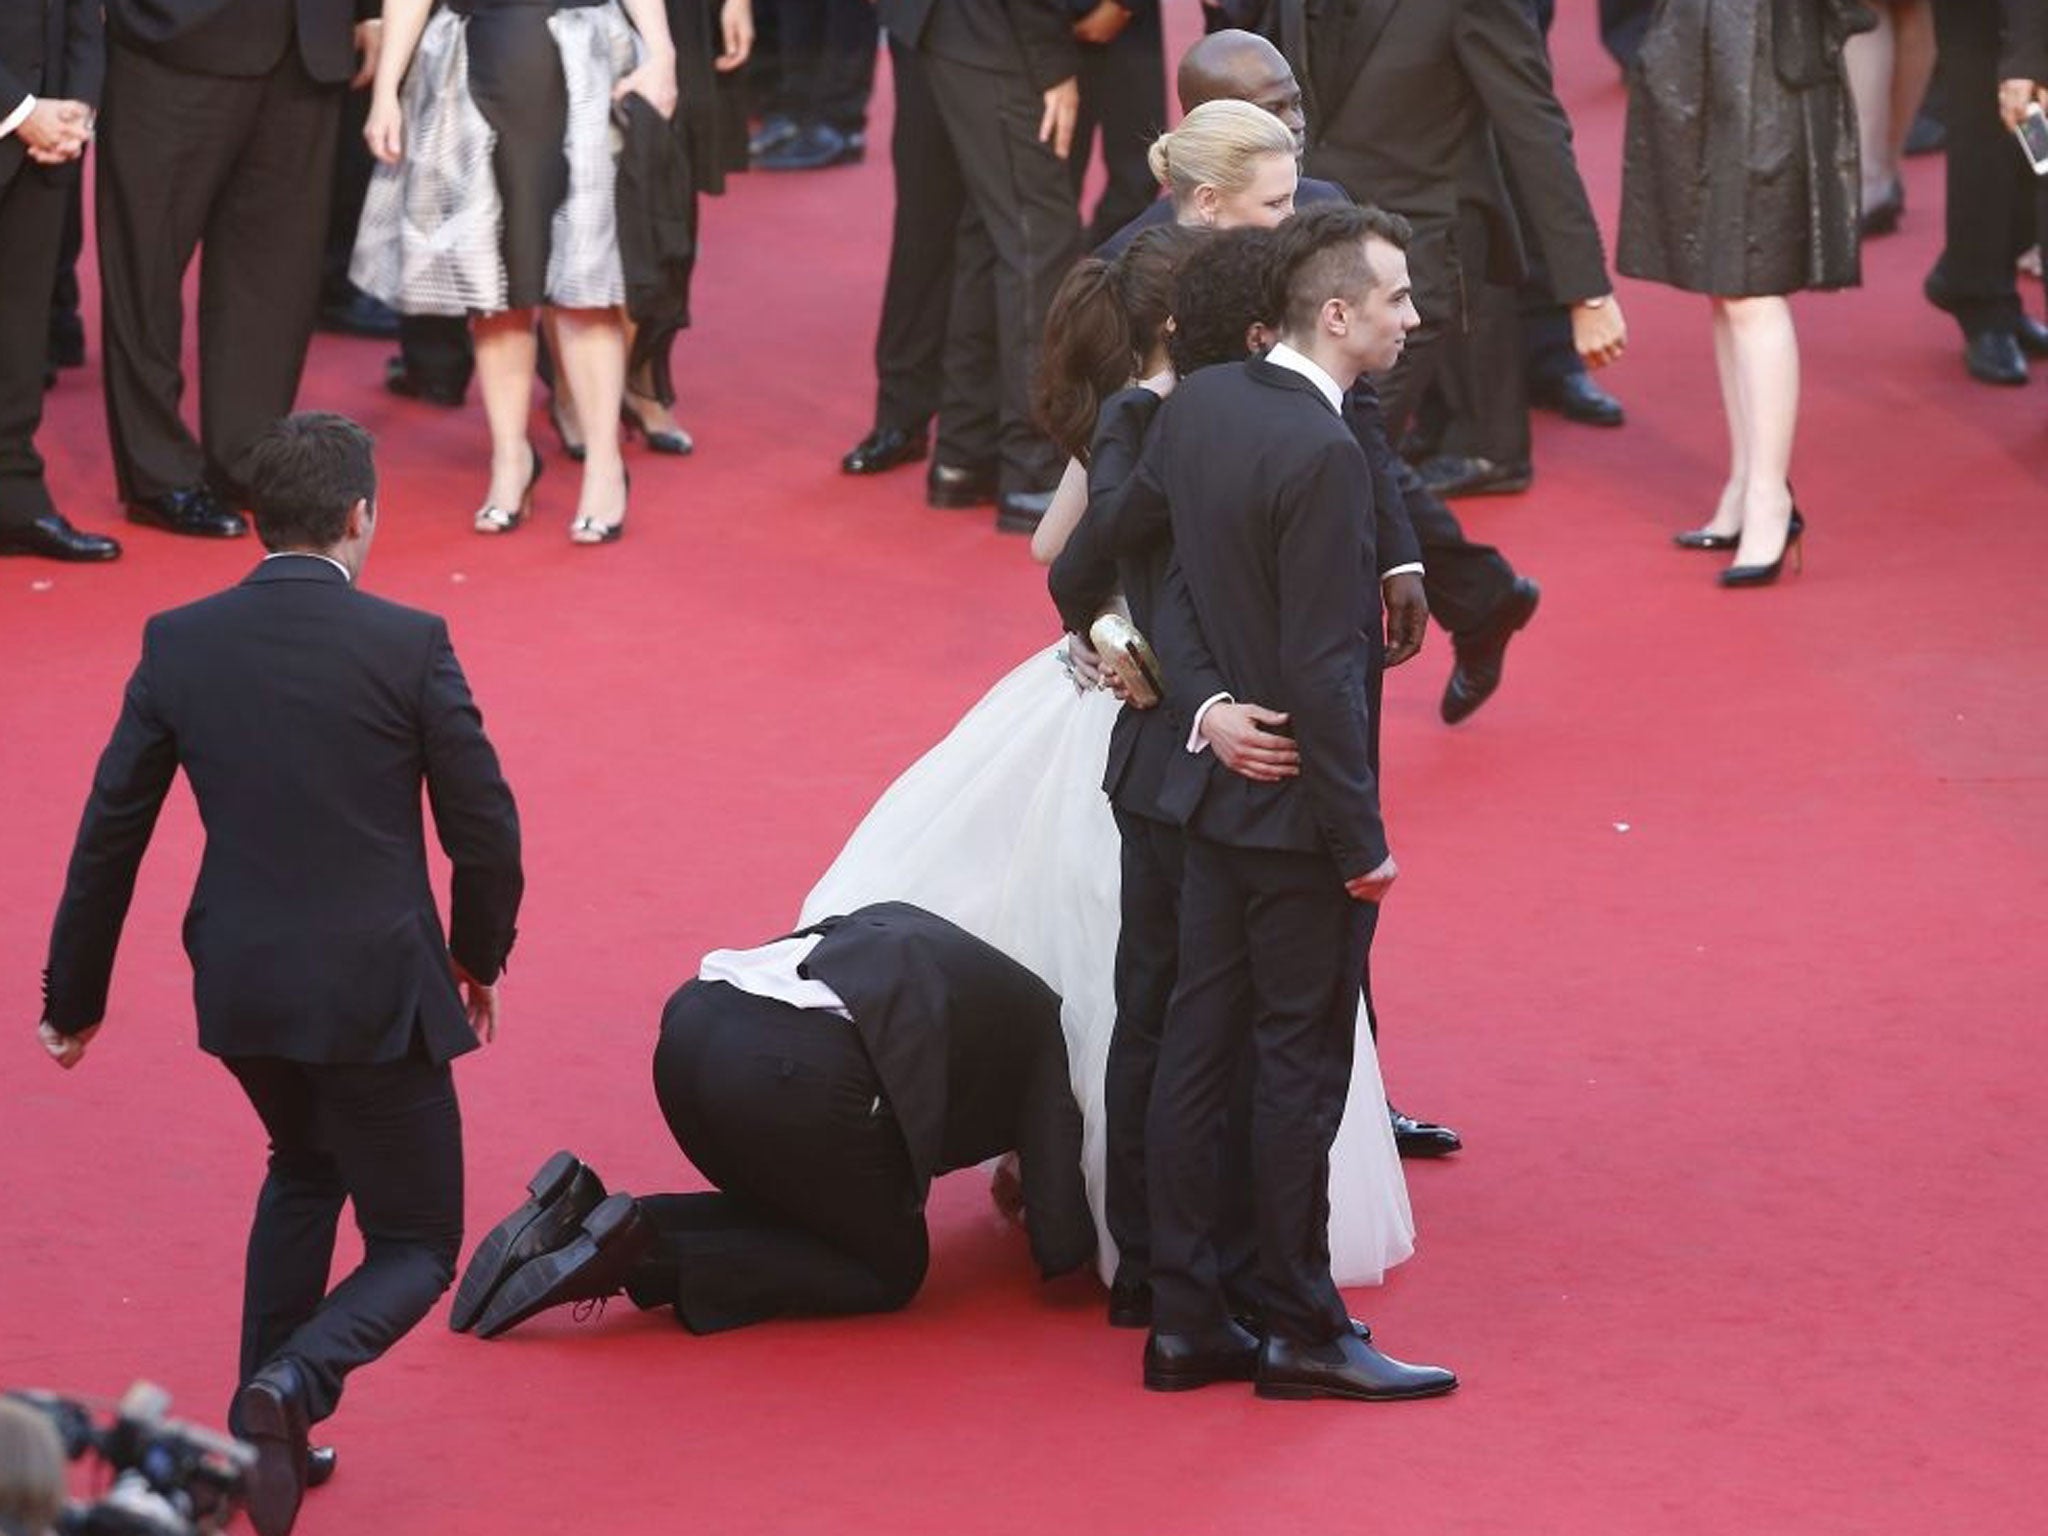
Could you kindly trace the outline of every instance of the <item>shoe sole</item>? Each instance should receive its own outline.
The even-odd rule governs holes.
[[[466,1333],[474,1326],[505,1277],[504,1270],[510,1250],[541,1215],[544,1208],[567,1191],[579,1161],[565,1149],[550,1157],[527,1185],[531,1198],[496,1226],[479,1245],[461,1279],[449,1319],[451,1331]]]
[[[286,1400],[272,1391],[252,1386],[243,1389],[235,1403],[241,1438],[256,1447],[257,1459],[246,1475],[245,1509],[258,1536],[288,1536],[297,1518],[307,1484],[305,1427]]]
[[[1410,1390],[1365,1392],[1289,1383],[1254,1382],[1254,1395],[1268,1400],[1289,1401],[1303,1401],[1325,1398],[1334,1400],[1372,1402],[1412,1401],[1447,1395],[1456,1389],[1458,1383],[1454,1380],[1445,1384]]]
[[[475,1331],[478,1337],[490,1340],[558,1303],[552,1294],[566,1278],[593,1260],[613,1232],[627,1220],[635,1208],[631,1197],[620,1192],[608,1196],[586,1219],[577,1236],[564,1247],[521,1266],[495,1293]]]
[[[999,495],[993,490],[983,491],[934,491],[928,488],[926,500],[929,507],[939,510],[970,510],[996,505]]]

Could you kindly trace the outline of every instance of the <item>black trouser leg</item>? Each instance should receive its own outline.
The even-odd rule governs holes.
[[[443,385],[458,395],[467,388],[474,369],[474,348],[467,320],[461,317],[432,315],[401,315],[399,329],[399,346],[405,369],[415,380]],[[540,358],[545,365],[548,355],[543,348]]]
[[[1347,898],[1333,864],[1321,855],[1226,848],[1190,834],[1182,893],[1181,970],[1169,1013],[1148,1125],[1148,1172],[1153,1213],[1154,1325],[1165,1331],[1204,1331],[1220,1326],[1227,1314],[1217,1243],[1230,1100],[1239,1089],[1248,1046],[1255,1062],[1251,1104],[1251,1163],[1258,1242],[1258,1287],[1269,1327],[1283,1337],[1318,1344],[1347,1327],[1345,1308],[1330,1276],[1327,1239],[1327,1161],[1348,1086],[1358,984],[1374,910]]]
[[[875,76],[879,32],[874,5],[868,0],[825,0],[824,30],[812,101],[818,119],[844,135],[864,133]]]
[[[288,1357],[302,1369],[315,1421],[333,1413],[348,1373],[377,1358],[424,1317],[452,1279],[461,1242],[463,1168],[459,1109],[450,1068],[418,1057],[377,1065],[306,1065],[265,1057],[226,1060],[263,1122],[271,1143],[270,1165],[252,1223],[246,1272],[241,1370],[244,1381],[272,1358]],[[329,1292],[325,1290],[343,1198],[351,1202],[364,1245],[363,1262]]]
[[[1996,110],[2002,16],[1998,0],[1944,0],[1933,9],[1945,91],[1946,159],[1945,245],[1928,284],[1969,335],[1987,329],[2011,330],[2021,312],[2014,267],[2017,254],[2033,241],[2035,188],[2025,159]]]
[[[891,148],[895,203],[889,258],[875,348],[877,384],[875,427],[922,434],[938,409],[955,269],[954,249],[966,200],[965,186],[916,51],[891,36],[889,47],[896,96]]]
[[[934,459],[949,466],[993,469],[1001,455],[1003,396],[995,252],[978,209],[970,202],[963,206],[953,242],[953,274],[945,331]]]
[[[1030,390],[1052,294],[1079,252],[1079,221],[1066,167],[1037,136],[1044,103],[1021,71],[984,69],[926,55],[921,59],[972,201],[993,249],[1001,400],[999,482],[1004,493],[1044,491],[1056,484],[1063,466],[1058,451],[1035,425]]]
[[[326,238],[323,246],[320,300],[323,306],[344,306],[354,298],[356,290],[348,275],[361,213],[375,164],[363,136],[371,92],[351,89],[342,97],[330,194]]]
[[[1131,1285],[1147,1280],[1150,1264],[1150,1222],[1146,1193],[1146,1121],[1169,1002],[1178,966],[1179,899],[1182,870],[1182,834],[1179,828],[1119,809],[1114,812],[1121,836],[1121,922],[1115,961],[1116,1016],[1107,1058],[1105,1092],[1105,1219],[1119,1256],[1117,1281]]]
[[[101,282],[104,377],[111,447],[120,495],[144,498],[198,485],[206,478],[206,456],[179,414],[185,383],[182,364],[183,278],[239,151],[257,129],[263,81],[199,76],[167,68],[146,55],[110,40],[99,134],[100,156],[96,179],[97,241]]]
[[[293,408],[317,315],[327,199],[343,87],[318,84],[305,74],[294,51],[263,82],[255,126],[208,213],[201,259],[199,327],[201,438],[212,476],[227,489],[239,486],[241,457],[259,436]]]
[[[0,282],[0,528],[12,522],[24,523],[53,509],[44,479],[44,465],[33,444],[43,411],[43,377],[48,351],[52,287],[63,237],[66,201],[72,189],[25,162],[0,188],[0,251],[5,251],[5,277]]]
[[[1527,462],[1532,453],[1524,368],[1518,290],[1486,282],[1474,297],[1469,330],[1451,340],[1440,383],[1450,418],[1441,441],[1442,453],[1480,456],[1501,463]]]
[[[929,1253],[917,1185],[901,1135],[853,1026],[839,1017],[751,996],[724,984],[697,982],[686,988],[666,1014],[653,1066],[657,1098],[678,1145],[721,1195],[650,1197],[640,1204],[662,1236],[656,1263],[673,1275],[676,1316],[693,1331],[713,1332],[787,1314],[828,1315],[889,1310],[906,1304],[922,1282]],[[647,1276],[632,1286],[637,1300],[652,1299]]]
[[[1445,503],[1427,489],[1413,469],[1397,457],[1393,471],[1422,552],[1426,599],[1435,620],[1454,635],[1483,628],[1496,606],[1508,595],[1515,577],[1514,569],[1495,548],[1470,542]],[[1442,326],[1427,324],[1412,335],[1397,366],[1378,381],[1389,441],[1398,445],[1417,406],[1437,375],[1443,351]]]
[[[1142,213],[1159,194],[1146,156],[1151,142],[1166,126],[1165,71],[1161,14],[1157,6],[1139,13],[1109,45],[1082,45],[1080,82],[1083,118],[1092,134],[1099,131],[1107,183],[1090,219],[1084,243],[1093,250]],[[1077,197],[1087,160],[1086,145],[1078,126],[1071,163]]]

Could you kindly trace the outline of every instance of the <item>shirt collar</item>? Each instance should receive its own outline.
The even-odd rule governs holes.
[[[277,551],[266,554],[263,558],[263,563],[284,558],[311,558],[324,561],[342,574],[345,580],[352,580],[346,567],[339,561],[328,555],[312,551]]]
[[[1333,377],[1315,362],[1283,342],[1276,342],[1265,356],[1265,362],[1298,373],[1311,381],[1333,409],[1341,415],[1343,394]]]

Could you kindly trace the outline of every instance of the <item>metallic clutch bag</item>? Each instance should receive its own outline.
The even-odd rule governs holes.
[[[1163,695],[1165,682],[1158,658],[1145,638],[1131,622],[1119,612],[1111,611],[1100,615],[1090,627],[1089,641],[1104,665],[1118,678],[1130,703],[1139,708],[1150,708],[1157,704]]]

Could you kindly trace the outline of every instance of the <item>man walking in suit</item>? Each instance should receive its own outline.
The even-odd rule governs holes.
[[[1177,562],[1198,641],[1163,631],[1167,674],[1207,653],[1234,697],[1259,699],[1284,713],[1300,749],[1300,777],[1258,782],[1211,768],[1186,817],[1179,968],[1146,1125],[1152,1232],[1153,1328],[1145,1349],[1144,1381],[1157,1391],[1253,1378],[1262,1397],[1409,1398],[1451,1391],[1457,1378],[1441,1368],[1408,1366],[1378,1353],[1353,1327],[1329,1272],[1326,1165],[1348,1088],[1356,999],[1378,905],[1398,873],[1380,819],[1368,705],[1382,662],[1371,468],[1342,415],[1344,395],[1361,373],[1392,367],[1417,320],[1406,274],[1407,225],[1377,210],[1332,203],[1301,212],[1278,233],[1270,287],[1281,340],[1264,359],[1202,370],[1181,382],[1159,415],[1158,440]],[[1232,1320],[1220,1276],[1221,1156],[1230,1101],[1249,1054],[1253,1076],[1250,1140],[1263,1343]]]
[[[102,155],[96,183],[108,417],[118,488],[130,521],[190,536],[233,537],[243,535],[244,456],[259,434],[292,408],[317,312],[331,168],[344,83],[357,73],[357,52],[373,65],[378,35],[375,0],[108,0],[109,35]],[[182,418],[182,280],[202,242],[199,320],[200,433],[196,441]]]
[[[75,1067],[101,1025],[118,941],[142,855],[176,771],[184,768],[208,835],[185,926],[202,1050],[219,1057],[243,1088],[269,1136],[270,1156],[249,1239],[234,1432],[258,1446],[248,1505],[259,1536],[289,1531],[308,1477],[308,1427],[333,1413],[347,1374],[381,1355],[423,1317],[452,1279],[462,1230],[461,1124],[449,1062],[495,1034],[498,976],[510,948],[523,885],[517,812],[440,618],[365,595],[357,585],[376,527],[376,482],[369,434],[337,415],[287,417],[251,447],[245,463],[258,531],[270,553],[236,588],[154,618],[86,806],[52,934],[40,1037],[60,1066]],[[450,926],[444,939],[425,863],[422,783],[453,870]],[[351,1201],[365,1245],[362,1265],[324,1296],[342,1203]]]
[[[52,503],[33,441],[41,420],[52,299],[70,194],[78,179],[80,160],[90,139],[104,64],[103,30],[98,0],[32,0],[0,8],[0,252],[4,252],[4,281],[0,281],[0,554],[31,554],[66,561],[110,560],[121,553],[116,541],[73,528]]]
[[[714,950],[666,1006],[653,1064],[656,1095],[680,1150],[718,1188],[706,1193],[642,1196],[611,1194],[573,1154],[556,1153],[529,1185],[531,1197],[481,1243],[458,1289],[452,1323],[492,1338],[550,1306],[625,1292],[642,1308],[669,1307],[690,1332],[714,1333],[786,1315],[844,1315],[900,1309],[920,1289],[929,1256],[924,1206],[932,1177],[1014,1151],[1018,1158],[1024,1222],[1038,1269],[1049,1278],[1083,1266],[1096,1246],[1081,1173],[1081,1116],[1072,1094],[1058,997],[1032,972],[945,920],[902,902],[873,904],[749,950]]]

